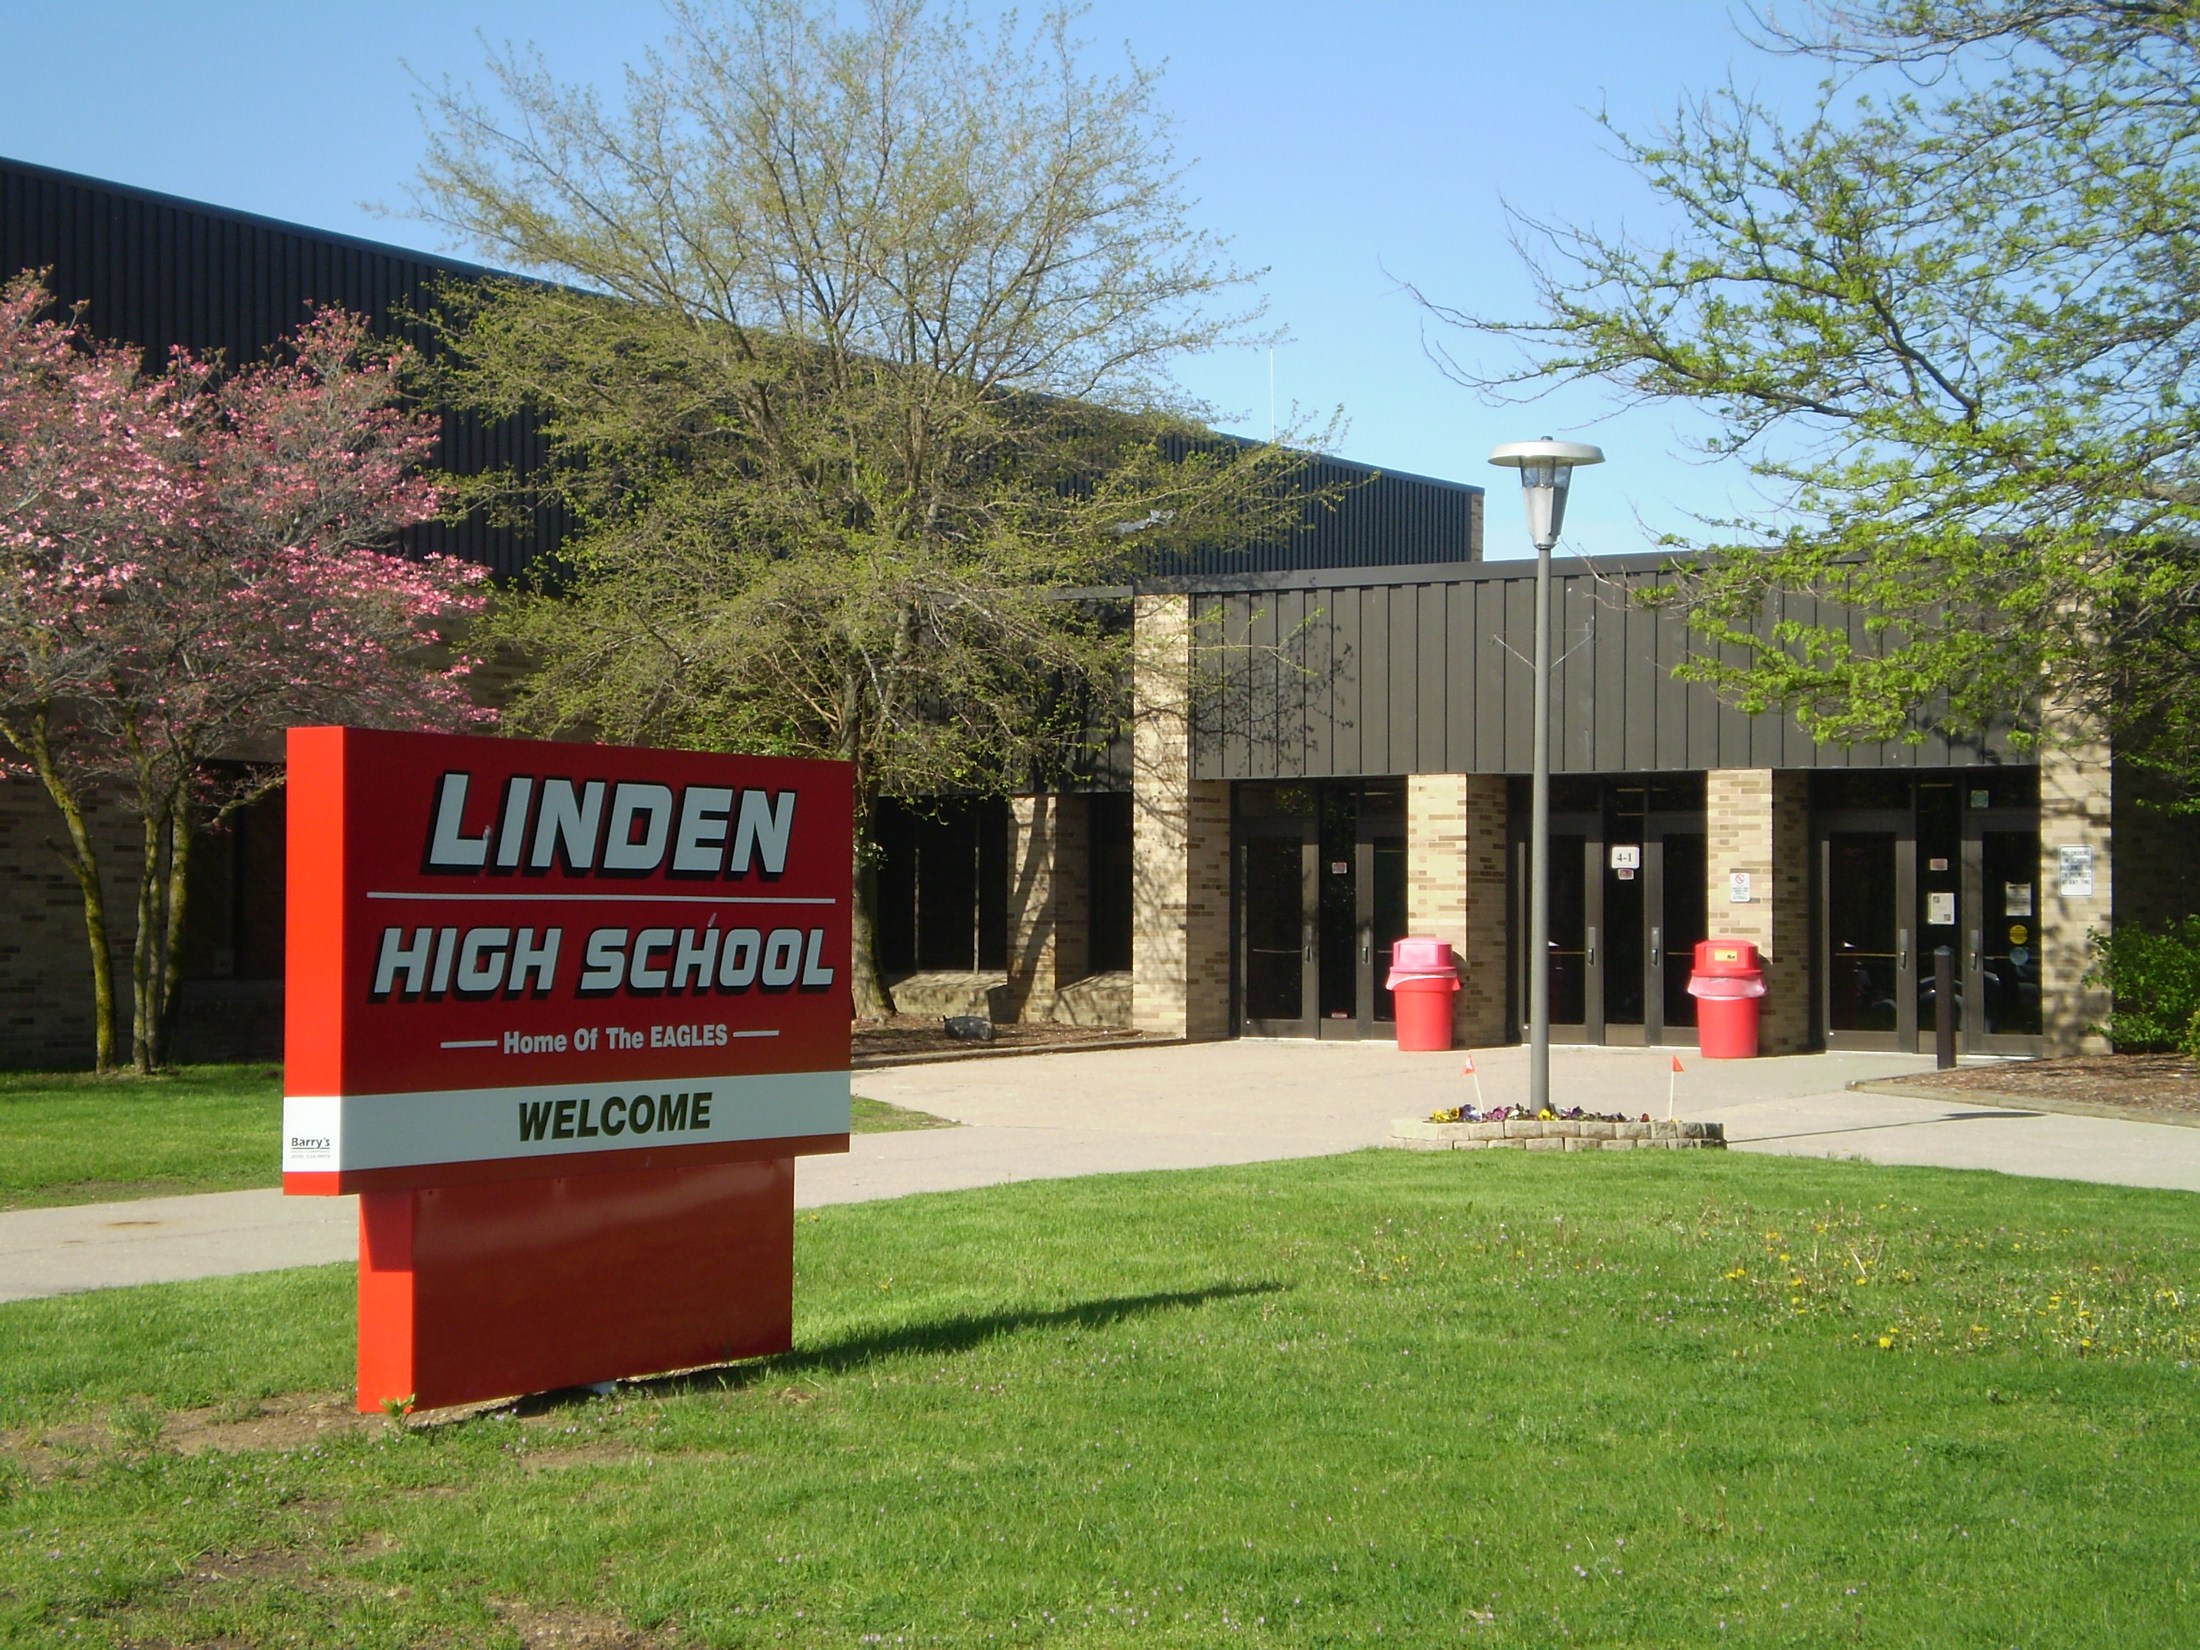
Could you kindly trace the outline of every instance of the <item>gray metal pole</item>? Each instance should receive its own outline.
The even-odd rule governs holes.
[[[1536,591],[1533,723],[1529,937],[1529,1107],[1537,1113],[1549,1105],[1549,920],[1550,664],[1550,546],[1539,544]]]
[[[1937,1069],[1946,1070],[1956,1066],[1956,1020],[1954,950],[1944,945],[1935,949],[1935,1037]]]

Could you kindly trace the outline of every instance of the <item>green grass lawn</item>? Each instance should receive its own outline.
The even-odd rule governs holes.
[[[1247,1169],[1050,1182],[809,1212],[799,1220],[797,1351],[731,1370],[428,1426],[331,1426],[349,1397],[351,1273],[342,1267],[0,1306],[0,1643],[474,1645],[1608,1645],[2191,1646],[2200,1637],[2200,1205],[2191,1196],[1733,1154],[1368,1154]],[[275,1434],[250,1431],[261,1405],[294,1412]]]
[[[266,1065],[193,1066],[155,1078],[99,1078],[86,1074],[0,1074],[0,1210],[270,1186],[278,1184],[282,1069]],[[858,1096],[854,1102],[854,1133],[952,1126],[948,1121]]]
[[[860,1095],[852,1095],[852,1133],[877,1133],[957,1127],[953,1121],[928,1113],[901,1107]]]
[[[279,1065],[199,1065],[154,1078],[99,1078],[88,1074],[0,1073],[0,1209],[239,1189],[278,1184],[282,1070]]]

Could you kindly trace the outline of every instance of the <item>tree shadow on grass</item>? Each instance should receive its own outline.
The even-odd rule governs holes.
[[[624,1390],[656,1397],[738,1391],[759,1383],[812,1373],[842,1374],[889,1356],[961,1354],[1002,1335],[1058,1329],[1094,1330],[1154,1313],[1187,1309],[1213,1302],[1281,1292],[1287,1286],[1273,1280],[1095,1299],[1053,1309],[1007,1310],[981,1314],[951,1315],[892,1327],[866,1330],[788,1352],[620,1383]],[[590,1401],[597,1393],[586,1387],[529,1395],[509,1407],[523,1418]]]

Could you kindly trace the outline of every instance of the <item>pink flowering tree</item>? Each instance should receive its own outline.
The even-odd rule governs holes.
[[[82,890],[93,972],[98,1070],[119,1065],[119,1018],[98,847],[88,822],[95,797],[117,796],[139,824],[138,895],[131,956],[130,1063],[143,1072],[162,1067],[178,987],[193,843],[201,832],[281,782],[277,740],[286,725],[334,721],[444,727],[487,718],[462,688],[471,661],[449,649],[446,628],[479,609],[481,570],[449,558],[399,555],[402,530],[436,514],[442,494],[421,468],[434,442],[433,418],[405,408],[397,386],[403,353],[376,346],[357,317],[326,311],[300,329],[274,359],[231,373],[179,351],[159,375],[143,372],[137,351],[90,340],[74,317],[56,319],[39,283],[23,277],[0,293],[0,734],[15,769],[37,778],[65,822],[64,854]]]

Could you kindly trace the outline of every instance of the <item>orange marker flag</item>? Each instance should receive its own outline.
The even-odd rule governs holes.
[[[1684,1069],[1676,1053],[1671,1058],[1669,1080],[1668,1105],[1668,1121],[1674,1118],[1675,1093],[1678,1076]]]
[[[1471,1052],[1464,1055],[1462,1074],[1473,1078],[1476,1095],[1476,1105],[1478,1112],[1483,1108],[1483,1098],[1479,1082],[1479,1077]]]
[[[1671,1071],[1676,1074],[1683,1072],[1685,1068],[1679,1060],[1677,1054],[1671,1057]]]
[[[1464,1058],[1462,1070],[1462,1075],[1472,1075],[1476,1074],[1476,1068],[1470,1052]]]

